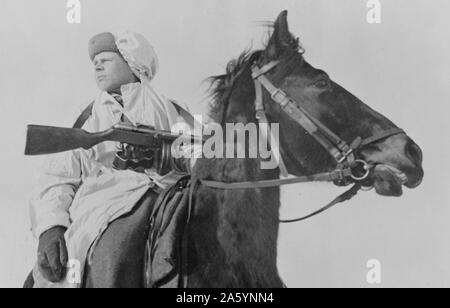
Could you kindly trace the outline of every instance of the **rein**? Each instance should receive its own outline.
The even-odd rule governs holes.
[[[278,187],[285,185],[312,182],[333,182],[341,186],[346,186],[354,182],[354,186],[320,209],[306,216],[297,219],[287,220],[280,220],[280,223],[291,223],[303,221],[324,212],[340,203],[351,200],[361,190],[369,191],[374,187],[363,187],[361,182],[369,177],[373,166],[361,159],[356,159],[356,152],[362,148],[395,135],[404,134],[404,130],[396,128],[383,131],[365,139],[358,137],[350,145],[343,140],[310,114],[283,91],[272,83],[266,75],[279,65],[281,61],[272,61],[261,68],[255,63],[251,67],[255,88],[255,105],[256,119],[258,120],[260,132],[266,142],[275,138],[267,138],[273,134],[268,125],[268,121],[263,102],[263,90],[269,92],[272,100],[281,107],[283,111],[306,130],[323,148],[327,150],[337,163],[336,169],[330,172],[320,173],[308,176],[287,178],[289,174],[280,152],[281,144],[271,144],[271,150],[278,163],[281,175],[284,179],[227,183],[215,181],[199,180],[204,186],[216,189],[228,190],[255,189]]]

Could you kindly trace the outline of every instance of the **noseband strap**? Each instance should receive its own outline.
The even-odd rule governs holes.
[[[395,128],[382,131],[364,140],[358,136],[350,145],[334,133],[297,103],[283,91],[275,86],[266,76],[271,71],[279,65],[280,61],[273,61],[260,68],[255,63],[252,67],[252,75],[255,85],[255,110],[261,134],[267,144],[269,134],[274,142],[270,143],[272,153],[278,162],[281,176],[288,177],[288,171],[280,153],[281,146],[273,136],[268,124],[263,101],[263,88],[269,92],[273,101],[281,107],[284,112],[302,127],[336,160],[337,166],[335,171],[306,176],[291,178],[249,182],[243,182],[229,183],[201,180],[202,184],[210,188],[226,190],[253,189],[276,187],[290,184],[320,181],[334,182],[344,186],[354,182],[354,186],[325,206],[311,214],[298,219],[288,220],[279,220],[283,223],[299,222],[317,215],[329,209],[338,204],[351,199],[364,187],[359,183],[369,177],[372,166],[365,161],[356,158],[356,152],[369,145],[393,136],[406,133],[401,129]],[[360,174],[356,174],[356,169],[363,170]]]
[[[393,128],[395,129],[391,129],[383,131],[363,140],[359,148],[362,148],[366,146],[377,142],[388,138],[396,135],[405,134],[404,130],[397,128]]]

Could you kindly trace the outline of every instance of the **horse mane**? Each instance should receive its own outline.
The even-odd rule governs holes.
[[[261,56],[262,51],[256,51],[246,50],[236,59],[230,61],[227,66],[227,72],[222,75],[213,76],[207,79],[210,83],[210,87],[209,89],[212,100],[208,107],[210,107],[209,116],[219,123],[228,104],[229,95],[236,81],[243,71],[245,70]]]
[[[223,115],[227,108],[230,94],[236,81],[241,75],[242,72],[249,68],[249,66],[259,59],[269,44],[269,39],[272,35],[274,27],[273,23],[264,22],[264,23],[268,30],[266,42],[264,44],[263,50],[253,51],[250,48],[246,50],[236,59],[231,60],[227,65],[225,74],[221,75],[213,76],[207,79],[210,83],[209,92],[212,99],[209,105],[209,116],[218,123],[223,119]],[[300,40],[291,34],[291,43],[289,47],[295,50],[301,49]]]

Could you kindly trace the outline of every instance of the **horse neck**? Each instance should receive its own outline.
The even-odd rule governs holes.
[[[202,188],[198,194],[197,211],[192,236],[196,243],[196,258],[200,268],[193,283],[194,286],[225,287],[256,287],[281,286],[277,270],[277,243],[279,224],[280,188],[236,190],[229,191],[219,190],[210,190]],[[259,159],[222,159],[224,160],[208,161],[202,169],[217,181],[235,182],[264,180],[278,178],[279,170],[261,170]],[[254,115],[248,113],[232,112],[238,110],[245,110],[245,106],[252,98],[247,95],[233,95],[230,99],[229,114],[225,117],[225,123],[233,123],[251,120]],[[244,94],[245,90],[237,89],[237,93]]]
[[[269,189],[257,189],[225,192],[220,218],[224,222],[217,227],[221,249],[227,254],[225,269],[230,269],[233,273],[232,278],[237,286],[263,287],[276,285],[278,276],[277,267],[277,244],[279,228],[280,188],[273,188]],[[262,172],[259,168],[255,169],[254,162],[244,162],[244,168],[249,168],[246,179],[254,181],[276,178]]]

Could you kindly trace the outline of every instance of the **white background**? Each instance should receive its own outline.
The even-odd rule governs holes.
[[[374,257],[382,262],[382,287],[409,287],[450,286],[449,165],[449,109],[450,56],[449,23],[450,2],[445,0],[382,0],[382,24],[373,26],[366,22],[366,0],[149,0],[81,0],[82,10],[81,25],[69,25],[66,20],[66,0],[33,1],[3,0],[0,5],[0,141],[0,286],[16,287],[21,285],[35,258],[36,243],[29,232],[28,201],[35,179],[40,158],[23,157],[26,124],[38,124],[68,126],[77,116],[81,106],[88,104],[97,94],[92,67],[87,54],[87,41],[96,33],[127,28],[144,34],[156,48],[161,61],[161,69],[154,85],[164,94],[187,103],[194,112],[201,113],[207,110],[206,84],[201,82],[207,77],[223,73],[227,62],[250,46],[260,47],[266,36],[265,21],[273,21],[281,10],[288,8],[291,31],[300,38],[307,50],[306,58],[311,64],[328,72],[333,79],[406,130],[424,151],[426,177],[422,186],[413,191],[407,190],[402,198],[384,198],[373,193],[361,194],[352,201],[317,218],[299,224],[282,227],[279,245],[279,270],[289,287],[370,287],[366,280],[366,262]],[[284,189],[282,215],[289,218],[301,215],[324,204],[342,191],[325,183],[295,186]]]

